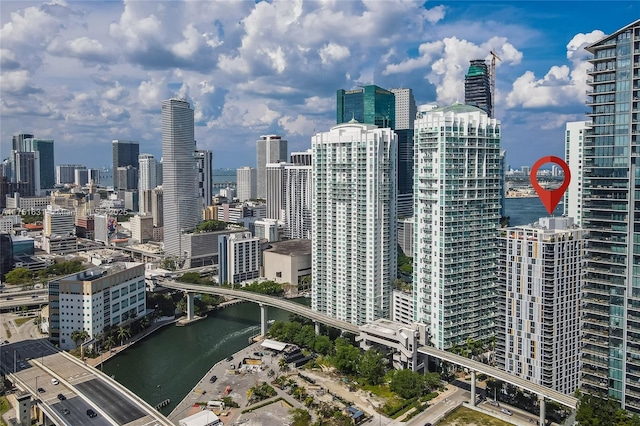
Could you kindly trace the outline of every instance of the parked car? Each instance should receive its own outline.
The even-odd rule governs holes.
[[[226,358],[227,363],[228,362],[233,360],[233,356],[230,356]]]
[[[218,376],[214,375],[210,378],[209,382],[210,380],[210,383],[212,383],[216,382],[217,378],[217,377]]]
[[[40,393],[45,393],[45,389],[41,387],[40,387],[36,389],[38,390],[37,391]]]
[[[59,383],[59,381],[57,379],[53,378],[52,380],[51,378],[51,383],[54,385],[58,385]]]
[[[57,395],[57,398],[61,401],[67,400],[66,399],[66,397],[62,394],[61,393]]]
[[[94,418],[97,417],[97,413],[93,410],[91,409],[87,409],[86,413],[90,418]]]

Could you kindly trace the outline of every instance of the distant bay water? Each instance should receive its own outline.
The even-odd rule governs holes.
[[[538,197],[527,198],[521,197],[523,198],[507,198],[505,204],[505,214],[510,217],[510,226],[517,226],[530,224],[536,222],[540,218],[550,216]],[[556,207],[553,216],[561,216],[563,212],[563,205],[561,204]]]

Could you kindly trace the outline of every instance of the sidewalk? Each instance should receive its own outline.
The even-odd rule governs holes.
[[[85,363],[93,367],[99,367],[100,364],[108,360],[112,357],[123,351],[132,345],[148,336],[159,329],[167,325],[175,323],[177,320],[172,317],[162,317],[148,328],[144,330],[140,333],[124,341],[124,344],[113,347],[109,352],[104,352],[99,356],[95,358],[89,358],[85,357]]]

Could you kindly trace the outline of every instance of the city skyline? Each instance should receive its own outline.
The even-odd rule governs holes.
[[[546,3],[542,12],[536,2],[497,3],[488,8],[481,2],[395,2],[392,7],[378,7],[381,3],[338,2],[333,4],[244,2],[233,3],[176,3],[156,2],[27,3],[3,1],[2,28],[2,130],[0,136],[0,155],[8,158],[12,136],[21,132],[55,140],[58,163],[78,163],[93,167],[107,165],[111,139],[139,140],[141,152],[148,152],[160,158],[160,101],[176,95],[185,96],[195,109],[195,138],[200,149],[212,150],[217,164],[235,168],[254,164],[253,148],[257,136],[276,133],[288,140],[291,152],[308,149],[312,135],[335,126],[335,91],[372,83],[384,88],[404,87],[413,89],[418,104],[436,102],[442,107],[464,98],[464,75],[472,59],[488,59],[493,48],[500,57],[497,70],[496,116],[503,124],[503,148],[507,150],[507,163],[515,167],[527,165],[543,154],[562,155],[564,122],[584,120],[587,62],[583,46],[627,24],[630,16],[637,15],[638,6],[632,2],[618,2],[614,8],[605,3],[591,3],[588,11],[575,2]],[[339,40],[332,35],[340,29]],[[361,21],[362,25],[346,24]]]

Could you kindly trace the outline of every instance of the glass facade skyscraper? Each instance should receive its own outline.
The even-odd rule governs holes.
[[[640,160],[640,19],[586,48],[593,56],[590,61],[593,66],[588,72],[590,117],[592,122],[584,137],[583,166],[584,171],[582,226],[590,233],[585,254],[586,259],[581,310],[582,328],[582,359],[581,388],[587,392],[607,395],[619,401],[628,410],[640,414]]]
[[[118,168],[130,166],[136,169],[135,186],[137,186],[137,171],[139,164],[139,143],[134,141],[114,140],[112,142],[112,148],[113,170],[112,168],[114,189],[131,189],[126,187],[126,182],[120,183],[118,175]]]
[[[163,185],[164,245],[165,254],[181,257],[184,253],[182,249],[182,233],[191,231],[200,223],[202,214],[202,205],[198,191],[196,164],[194,153],[196,147],[194,136],[194,112],[187,101],[180,99],[169,99],[162,102],[162,112],[161,117],[162,129]]]
[[[367,85],[360,89],[350,90],[346,91],[341,89],[337,90],[337,124],[346,123],[355,119],[358,123],[375,125],[381,128],[387,128],[395,129],[395,98],[392,92],[374,85]]]
[[[490,80],[489,69],[485,60],[472,60],[468,71],[465,77],[465,104],[475,106],[483,110],[491,117],[493,113],[492,106],[492,98]]]

